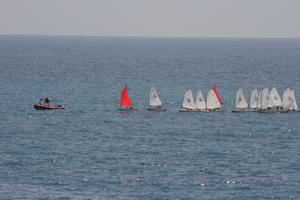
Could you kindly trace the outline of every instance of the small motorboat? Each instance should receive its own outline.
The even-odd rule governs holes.
[[[59,105],[55,106],[51,106],[46,104],[35,104],[34,107],[36,110],[44,110],[59,109],[65,109],[64,106]]]

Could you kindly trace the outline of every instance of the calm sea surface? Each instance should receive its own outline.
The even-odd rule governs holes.
[[[167,199],[251,200],[258,199],[300,199],[300,114],[286,114],[232,113],[235,93],[242,86],[247,99],[251,89],[276,86],[281,95],[285,88],[290,87],[294,89],[299,104],[300,100],[300,39],[198,39],[75,37],[0,36],[0,195],[0,199],[138,199]],[[195,94],[199,88],[206,95],[213,84],[217,85],[225,111],[221,113],[179,113],[182,96],[187,89],[191,88]],[[147,111],[149,89],[154,86],[157,88],[158,93],[168,111],[161,113],[152,113]],[[119,113],[117,109],[122,88],[126,83],[129,88],[129,96],[139,111],[130,113]],[[43,96],[48,96],[53,104],[65,105],[66,110],[36,111],[32,106]]]

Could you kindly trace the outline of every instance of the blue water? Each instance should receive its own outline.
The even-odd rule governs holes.
[[[288,86],[295,90],[296,98],[300,103],[300,39],[202,39],[83,37],[0,36],[0,199],[173,199],[205,199],[214,200],[241,199],[245,200],[262,199],[300,199],[300,114],[287,114],[231,113],[235,93],[241,86],[248,99],[251,89],[276,86],[281,94]],[[213,84],[217,86],[226,111],[221,113],[179,113],[182,96],[187,89],[192,88],[195,93],[199,88],[206,94]],[[151,113],[146,111],[149,89],[154,86],[157,88],[158,93],[168,111],[161,113]],[[129,94],[138,112],[128,113],[121,113],[117,111],[121,90],[126,83],[129,88]],[[48,96],[54,105],[59,104],[66,106],[66,110],[36,111],[32,106],[43,96]]]

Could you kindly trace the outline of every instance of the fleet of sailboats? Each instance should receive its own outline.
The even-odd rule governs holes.
[[[235,103],[233,112],[242,112],[257,111],[260,113],[275,113],[296,112],[300,112],[298,107],[293,89],[288,88],[283,92],[282,99],[275,87],[272,88],[270,92],[267,87],[259,91],[256,87],[250,94],[249,105],[244,95],[242,88],[239,88],[236,94],[235,99]],[[223,103],[217,91],[216,84],[208,92],[206,100],[203,95],[201,89],[196,93],[196,98],[194,99],[192,90],[190,88],[184,93],[181,107],[180,112],[202,112],[223,111],[221,106]],[[153,111],[166,111],[166,109],[162,107],[162,103],[158,95],[155,87],[150,89],[149,98],[149,105],[150,107],[146,110]],[[121,93],[120,107],[119,110],[123,111],[127,111],[138,110],[132,107],[132,103],[128,95],[128,90],[127,84],[123,89]]]
[[[205,102],[205,98],[204,98],[201,90],[198,90],[195,100],[194,101],[192,90],[190,89],[185,92],[183,96],[183,100],[181,108],[179,111],[184,112],[203,112],[222,111],[221,106],[222,102],[219,96],[215,84],[214,87],[209,91],[207,96],[207,100]]]

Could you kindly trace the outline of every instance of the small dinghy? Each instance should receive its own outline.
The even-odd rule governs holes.
[[[206,104],[207,108],[207,111],[211,112],[218,111],[222,111],[221,106],[221,104],[223,104],[218,94],[216,87],[216,85],[214,85],[214,86],[209,92],[207,96],[207,100]]]
[[[158,96],[157,92],[155,87],[151,88],[149,96],[149,103],[151,107],[146,109],[149,111],[154,111],[158,112],[165,111],[167,110],[164,108],[162,108],[162,103],[159,97]]]
[[[273,109],[274,109],[280,112],[281,110],[282,112],[282,105],[283,107],[282,101],[279,94],[278,93],[277,89],[274,86],[271,90],[270,95],[271,100],[273,104]]]
[[[195,106],[197,111],[200,112],[207,112],[206,109],[206,103],[201,90],[199,90],[196,95],[195,102]]]
[[[128,89],[127,84],[123,89],[121,93],[120,106],[119,110],[122,111],[135,111],[138,109],[133,108],[132,105],[133,105],[128,95],[127,89],[127,87]]]
[[[284,111],[285,110],[289,112],[299,112],[299,110],[296,102],[295,95],[293,90],[289,88],[287,88],[284,92],[282,97],[283,103],[282,101],[283,105],[282,107]]]
[[[59,105],[55,106],[50,106],[46,104],[35,104],[34,107],[36,110],[45,110],[60,109],[65,109],[64,106]]]
[[[194,99],[193,97],[192,90],[190,89],[188,90],[184,93],[182,105],[182,108],[178,110],[181,112],[193,112],[197,111],[195,105]]]
[[[248,108],[248,104],[245,98],[243,93],[243,89],[241,88],[237,91],[235,101],[235,109],[231,111],[234,112],[249,112],[250,110]]]

